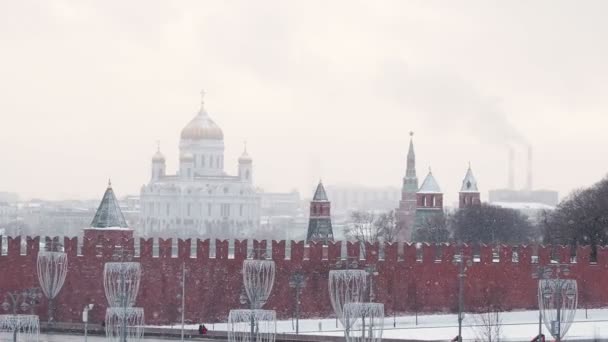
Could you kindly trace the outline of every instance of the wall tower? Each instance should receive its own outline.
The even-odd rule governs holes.
[[[478,189],[477,182],[472,172],[470,164],[469,167],[463,180],[461,188],[459,192],[459,208],[463,208],[475,206],[479,206],[481,204],[480,197],[480,193]]]
[[[433,222],[434,218],[443,215],[443,194],[439,186],[430,169],[419,190],[416,195],[417,202],[416,204],[415,225],[416,229],[423,227]]]
[[[415,155],[413,143],[413,132],[410,132],[410,142],[407,157],[406,173],[403,180],[400,204],[396,211],[396,216],[399,233],[398,240],[405,241],[410,241],[411,239],[415,221],[417,202],[416,196],[418,189],[418,179],[416,175],[415,160]]]
[[[323,242],[324,245],[334,241],[331,219],[331,215],[330,210],[331,206],[322,183],[320,180],[310,205],[310,214],[306,242]]]

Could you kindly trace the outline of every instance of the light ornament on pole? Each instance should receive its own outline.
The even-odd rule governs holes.
[[[271,260],[244,260],[242,269],[245,291],[251,305],[251,309],[261,309],[269,297],[273,287],[275,276],[275,263]]]
[[[104,267],[103,279],[104,289],[109,305],[106,311],[105,321],[106,325],[105,329],[107,341],[116,342],[124,342],[138,340],[142,340],[144,332],[144,312],[143,308],[134,307],[139,289],[139,286],[142,272],[140,263],[136,262],[127,262],[121,261],[128,257],[125,253],[122,249],[117,257],[122,260],[119,262],[107,262]]]
[[[39,319],[37,315],[0,315],[0,341],[11,341],[15,342],[19,341],[32,342],[38,342],[39,336]]]
[[[37,272],[39,283],[44,294],[48,299],[48,322],[54,322],[54,299],[58,294],[62,288],[66,278],[68,267],[68,261],[67,254],[63,252],[51,251],[39,251],[37,257]]]
[[[543,279],[539,280],[538,295],[539,307],[543,314],[543,322],[552,335],[557,341],[561,341],[568,331],[573,321],[577,308],[578,292],[576,279],[558,279]]]
[[[237,310],[230,310],[228,318],[228,341],[233,342],[274,342],[276,334],[276,312],[273,310],[256,310],[241,309]]]
[[[345,338],[347,342],[378,342],[382,341],[382,336],[384,324],[384,305],[380,303],[348,303],[343,307],[344,319],[346,323],[345,334]]]
[[[104,271],[103,275],[104,279],[104,290],[110,307],[118,307],[125,306],[130,307],[134,305],[138,293],[141,276],[141,267],[140,263],[134,262],[107,262],[104,267]]]
[[[275,277],[275,263],[271,260],[244,260],[242,269],[244,289],[239,298],[240,303],[245,305],[248,301],[251,309],[246,309],[230,310],[228,318],[228,342],[274,342],[276,334],[276,312],[273,310],[261,310],[261,308],[266,302],[269,297],[272,290]]]
[[[346,329],[347,325],[344,320],[344,316],[343,309],[346,304],[353,303],[360,303],[364,301],[367,285],[367,277],[368,273],[364,270],[331,270],[329,273],[329,281],[328,283],[330,299],[333,308],[339,320]]]
[[[33,312],[33,308],[39,305],[40,299],[42,298],[42,294],[39,288],[29,288],[19,291],[7,292],[5,296],[4,300],[1,306],[3,310],[11,313],[16,316],[20,310],[24,312],[29,310]]]
[[[564,280],[559,277],[562,275],[569,276],[571,264],[557,263],[553,262],[547,265],[537,267],[532,274],[533,279],[550,280],[556,281],[558,286]],[[546,298],[543,299],[541,288],[541,281],[539,281],[538,299],[539,307],[539,314],[538,333],[537,338],[541,340],[542,332],[542,324],[547,321],[544,317],[543,313],[544,313],[542,301],[545,300],[550,300],[549,296],[550,288],[546,288]],[[561,325],[564,323],[556,323],[562,320],[561,308],[564,307],[563,302],[561,305],[555,306],[555,315],[560,315],[560,320],[553,320],[549,319],[549,325],[547,326],[553,336],[565,335]],[[547,305],[544,306],[546,309]]]
[[[143,340],[145,324],[144,323],[144,312],[143,308],[133,307],[122,308],[120,307],[111,307],[107,309],[106,316],[106,340],[109,341],[116,342],[127,341],[132,341]]]

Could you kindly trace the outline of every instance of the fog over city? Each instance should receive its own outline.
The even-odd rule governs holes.
[[[300,1],[53,1],[0,1],[0,100],[2,161],[0,190],[18,192],[23,198],[68,199],[100,198],[110,176],[118,195],[137,194],[150,177],[150,161],[159,140],[170,174],[178,168],[179,133],[199,110],[201,88],[206,90],[205,105],[209,114],[224,132],[226,171],[234,175],[245,140],[255,168],[254,185],[273,192],[299,189],[304,197],[310,197],[319,178],[325,183],[400,187],[405,172],[410,130],[414,132],[418,173],[421,180],[430,166],[449,204],[457,200],[457,193],[470,161],[484,199],[488,190],[507,186],[507,146],[515,148],[516,188],[524,188],[527,145],[534,147],[534,187],[558,190],[561,197],[578,187],[591,185],[608,171],[607,99],[605,86],[608,82],[607,3],[600,1],[573,2],[561,1],[509,2],[471,1],[459,4],[443,1]]]

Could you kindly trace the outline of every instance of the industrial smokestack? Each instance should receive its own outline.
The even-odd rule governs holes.
[[[532,179],[533,181],[532,164],[533,160],[532,153],[532,146],[528,144],[528,152],[527,171],[527,175],[526,190],[531,191],[532,189]]]
[[[514,176],[515,172],[514,165],[515,154],[514,150],[512,146],[509,146],[508,163],[508,184],[507,188],[510,190],[515,190],[515,183]]]

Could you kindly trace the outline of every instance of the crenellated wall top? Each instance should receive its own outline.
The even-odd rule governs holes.
[[[272,259],[279,263],[326,263],[337,267],[346,260],[363,265],[382,263],[402,263],[414,265],[432,265],[458,262],[461,248],[465,259],[480,265],[495,265],[516,264],[522,267],[529,267],[540,264],[558,263],[570,263],[578,265],[603,265],[608,267],[608,247],[598,247],[597,258],[592,260],[590,246],[579,246],[575,248],[559,245],[470,245],[411,243],[366,243],[338,241],[325,245],[318,243],[307,244],[303,241],[192,239],[153,238],[119,239],[94,239],[71,237],[11,237],[3,236],[0,240],[0,258],[34,258],[40,248],[44,248],[44,242],[56,241],[70,257],[82,258],[111,259],[117,252],[127,250],[136,259],[177,259],[232,260],[241,261],[247,258],[265,258]]]

